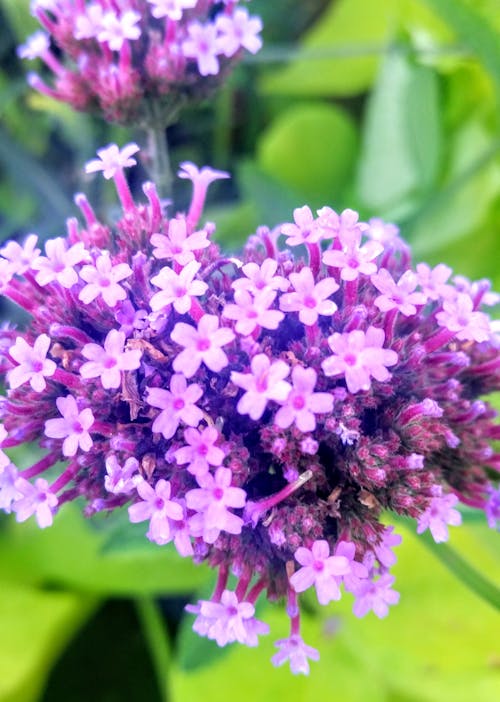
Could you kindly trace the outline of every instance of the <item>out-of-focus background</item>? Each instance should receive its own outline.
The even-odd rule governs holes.
[[[253,0],[249,8],[264,18],[264,50],[243,63],[213,101],[188,111],[168,131],[173,165],[185,160],[232,171],[232,180],[214,185],[207,217],[217,223],[217,235],[227,248],[236,249],[259,224],[273,225],[291,218],[293,208],[304,205],[357,208],[363,217],[379,216],[397,223],[413,247],[416,259],[450,264],[456,273],[475,278],[490,277],[500,290],[500,0]],[[397,525],[404,538],[395,572],[402,600],[386,620],[353,618],[349,597],[324,609],[307,599],[304,639],[322,652],[308,679],[269,665],[274,640],[285,635],[286,620],[277,604],[265,611],[273,633],[256,650],[234,646],[222,651],[195,636],[181,610],[188,600],[210,590],[211,573],[181,560],[168,548],[149,544],[138,530],[127,525],[126,516],[85,521],[75,505],[63,507],[52,528],[40,532],[34,523],[18,525],[8,515],[0,518],[0,702],[161,702],[218,701],[234,694],[240,702],[325,699],[346,702],[490,702],[500,699],[500,615],[470,590],[404,525]],[[38,26],[29,13],[29,0],[0,0],[0,218],[1,240],[35,232],[42,238],[65,234],[65,218],[77,215],[72,193],[84,190],[100,212],[114,212],[113,187],[101,179],[84,177],[83,166],[102,145],[143,139],[141,133],[106,125],[29,90],[16,48]],[[484,518],[468,516],[452,538],[452,547],[493,581],[500,582],[500,534],[487,529]],[[174,188],[177,208],[185,206],[190,192],[185,180]],[[146,174],[139,166],[131,176],[138,193]],[[169,648],[157,627],[159,610],[169,635]],[[30,465],[32,456],[16,455],[18,465]],[[159,668],[165,671],[161,684],[154,674]]]

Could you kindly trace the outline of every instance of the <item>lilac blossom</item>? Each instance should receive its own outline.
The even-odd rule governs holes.
[[[79,412],[76,400],[71,394],[64,397],[58,397],[56,400],[56,406],[63,418],[48,419],[45,423],[45,435],[50,438],[60,439],[64,439],[62,446],[62,452],[65,457],[75,456],[79,448],[84,451],[89,451],[92,447],[93,442],[88,430],[94,425],[94,416],[90,408],[85,408]]]
[[[37,271],[35,278],[38,285],[43,286],[53,282],[57,282],[63,287],[69,289],[78,282],[78,275],[73,266],[89,259],[89,255],[83,243],[79,242],[67,248],[65,239],[60,238],[51,239],[46,242],[45,247],[46,256],[40,256],[34,259],[32,263],[32,268]]]
[[[370,376],[381,382],[387,382],[391,376],[386,367],[396,365],[398,358],[397,353],[390,349],[384,349],[383,345],[385,336],[383,330],[373,327],[369,327],[366,332],[358,330],[342,334],[336,332],[328,338],[329,345],[334,354],[323,361],[322,366],[325,375],[330,376],[344,375],[348,390],[352,393],[369,390],[371,384]]]
[[[235,9],[233,15],[228,15],[222,14],[218,15],[215,26],[219,32],[219,45],[223,48],[223,52],[227,57],[231,57],[243,48],[253,54],[257,53],[262,46],[262,39],[258,36],[262,29],[262,20],[258,17],[250,17],[248,12],[245,8]]]
[[[136,165],[137,161],[132,156],[139,151],[139,146],[134,143],[129,143],[121,149],[115,144],[110,144],[106,147],[97,150],[98,159],[94,159],[88,162],[85,167],[86,173],[102,172],[105,179],[110,179],[114,177],[117,171]]]
[[[287,236],[286,243],[289,246],[297,246],[303,244],[317,243],[322,237],[323,231],[314,218],[310,209],[307,205],[302,207],[295,209],[293,213],[294,219],[294,224],[283,224],[280,231]]]
[[[193,427],[197,426],[203,417],[203,413],[195,404],[202,396],[203,390],[196,382],[188,386],[185,377],[180,374],[174,374],[170,382],[170,391],[154,387],[148,388],[147,403],[152,406],[162,410],[155,419],[152,426],[152,431],[161,433],[165,439],[170,439],[175,433],[181,422]]]
[[[141,34],[141,30],[138,24],[141,18],[140,14],[131,10],[127,10],[119,16],[113,11],[109,11],[103,14],[100,24],[100,29],[97,35],[98,41],[107,44],[110,49],[119,52],[126,40],[135,40],[139,38]]]
[[[204,281],[194,279],[200,267],[200,263],[191,260],[178,274],[168,267],[163,267],[156,276],[151,279],[151,283],[157,287],[161,288],[161,291],[154,294],[150,301],[152,311],[159,311],[170,305],[180,314],[185,314],[190,310],[192,303],[192,298],[201,296],[208,290],[208,286]]]
[[[209,639],[213,639],[221,647],[236,641],[251,647],[258,645],[258,635],[264,635],[269,633],[269,626],[255,618],[255,608],[253,604],[244,601],[240,602],[234,592],[228,590],[224,590],[219,601],[199,601],[199,615],[205,621],[202,627]]]
[[[112,264],[110,256],[106,253],[98,257],[94,265],[87,265],[83,266],[80,272],[80,278],[86,282],[86,284],[79,293],[79,299],[86,304],[88,304],[100,296],[109,307],[115,307],[119,301],[124,301],[127,297],[127,293],[124,288],[119,283],[132,275],[132,269],[128,264],[124,263]]]
[[[161,18],[166,17],[172,20],[178,21],[182,18],[183,10],[187,9],[191,9],[195,7],[198,0],[147,0],[153,7],[151,11],[153,16],[157,18]]]
[[[398,603],[400,597],[398,592],[391,589],[395,579],[395,577],[386,572],[375,580],[363,580],[359,588],[355,593],[356,600],[353,606],[353,612],[357,617],[362,618],[372,610],[378,618],[383,618],[387,616],[389,612],[389,605],[394,605]]]
[[[136,488],[138,480],[141,480],[139,472],[139,464],[136,458],[130,457],[126,460],[123,466],[120,465],[115,454],[111,454],[106,459],[105,465],[106,467],[106,475],[104,479],[104,485],[106,490],[111,493],[116,495],[123,494],[129,494]]]
[[[23,496],[22,492],[20,491],[18,482],[19,478],[18,470],[13,464],[8,461],[6,465],[2,460],[2,464],[0,467],[0,509],[10,514],[12,508],[12,504]]]
[[[16,521],[21,522],[26,520],[34,514],[39,528],[45,528],[51,526],[53,522],[53,515],[58,502],[57,496],[51,492],[49,485],[45,479],[39,478],[32,484],[20,477],[16,482],[16,487],[22,496],[12,504],[12,509],[16,515]]]
[[[495,490],[493,487],[489,486],[488,493],[488,498],[484,509],[486,515],[488,526],[492,529],[500,529],[500,489]]]
[[[330,393],[314,392],[318,374],[311,368],[304,368],[296,365],[292,371],[292,381],[293,385],[287,397],[285,402],[275,415],[275,423],[282,428],[286,428],[294,423],[301,432],[314,431],[316,424],[315,414],[326,414],[333,411],[333,398]]]
[[[446,298],[454,295],[454,288],[447,282],[452,274],[452,269],[443,263],[439,264],[432,269],[427,263],[418,263],[416,266],[416,271],[418,278],[418,283],[426,297],[430,300],[437,300],[441,298]]]
[[[420,292],[415,292],[418,282],[417,276],[411,271],[406,271],[396,283],[389,272],[385,269],[380,269],[377,273],[371,276],[371,282],[382,294],[375,298],[374,304],[383,312],[395,309],[405,316],[410,316],[416,314],[417,310],[416,305],[423,305],[426,301],[426,296]]]
[[[349,230],[349,236],[345,233],[338,234],[343,246],[342,250],[334,249],[329,249],[325,251],[322,257],[323,262],[326,266],[340,269],[340,277],[345,281],[350,281],[357,280],[361,274],[366,275],[371,275],[377,272],[377,265],[374,261],[383,250],[383,246],[379,242],[371,241],[361,245],[361,232],[358,227]]]
[[[188,428],[184,431],[184,435],[187,445],[180,448],[175,451],[174,455],[176,462],[180,465],[187,464],[187,470],[194,475],[199,475],[209,471],[210,466],[221,466],[225,455],[223,450],[215,444],[219,438],[219,434],[215,427],[208,426],[201,431],[193,428]]]
[[[230,303],[224,307],[223,314],[228,319],[236,320],[235,330],[239,334],[247,336],[253,333],[259,326],[268,329],[277,329],[280,323],[284,318],[283,312],[270,308],[276,297],[276,292],[266,288],[254,297],[247,290],[237,289],[234,294],[234,304]]]
[[[260,419],[265,410],[268,401],[285,402],[291,389],[290,384],[284,380],[290,373],[290,368],[284,361],[278,360],[273,362],[264,354],[258,354],[251,360],[251,373],[231,372],[231,382],[246,391],[237,403],[237,411],[241,414],[247,414],[255,421]]]
[[[276,274],[278,267],[278,262],[267,257],[260,266],[254,262],[249,262],[241,267],[241,271],[245,277],[239,278],[232,283],[232,287],[236,290],[246,290],[254,296],[267,289],[272,290],[278,290],[285,292],[289,289],[290,285],[289,281],[284,277]]]
[[[187,378],[192,377],[203,363],[214,372],[218,372],[228,365],[228,358],[222,347],[232,342],[235,338],[234,332],[230,329],[223,327],[219,328],[219,319],[213,315],[203,315],[199,321],[197,328],[182,322],[177,323],[171,333],[171,339],[185,349],[176,356],[172,367]]]
[[[147,538],[159,544],[169,543],[173,537],[171,526],[171,520],[181,520],[183,516],[183,511],[180,504],[171,499],[171,487],[170,482],[160,479],[153,488],[144,480],[139,481],[137,485],[137,493],[143,500],[131,505],[128,509],[130,521],[134,523],[150,520]]]
[[[42,392],[46,387],[45,377],[53,377],[56,369],[56,363],[46,357],[51,343],[50,337],[46,334],[42,334],[36,338],[32,348],[22,337],[17,337],[14,345],[9,348],[9,355],[18,365],[8,372],[7,379],[11,388],[16,388],[25,383],[29,382],[32,389],[36,392]]]
[[[485,313],[473,310],[473,301],[468,294],[459,294],[453,299],[443,301],[443,310],[435,315],[439,325],[454,333],[459,340],[473,340],[477,342],[487,341],[490,336],[491,332],[489,319]]]
[[[315,661],[319,661],[320,655],[318,651],[305,643],[299,634],[293,634],[289,637],[284,639],[280,639],[275,642],[275,646],[280,650],[271,657],[272,664],[277,667],[289,661],[291,673],[300,674],[309,675],[310,669],[308,659]]]
[[[12,265],[15,273],[21,275],[31,268],[33,262],[40,254],[40,249],[36,248],[38,241],[38,236],[34,234],[29,234],[21,246],[17,241],[10,241],[0,249],[0,255],[9,261]]]
[[[300,321],[307,326],[316,324],[319,315],[330,316],[334,314],[337,309],[336,303],[328,298],[340,288],[333,278],[325,278],[315,283],[311,268],[305,267],[298,273],[290,273],[290,281],[294,288],[294,292],[284,294],[280,298],[280,309],[285,312],[298,312]]]
[[[124,350],[126,337],[123,332],[112,329],[107,335],[102,346],[92,343],[86,344],[82,350],[82,355],[89,360],[80,367],[80,375],[84,378],[100,378],[103,388],[108,389],[120,387],[122,379],[122,372],[137,370],[140,366],[142,350]]]
[[[394,527],[390,526],[385,529],[379,542],[379,543],[374,546],[374,552],[380,564],[385,567],[389,568],[396,563],[397,558],[393,552],[392,548],[401,544],[403,538],[398,534],[394,533]]]
[[[246,500],[246,494],[243,489],[231,486],[232,478],[231,470],[223,467],[216,468],[215,475],[208,473],[197,474],[196,477],[199,487],[188,491],[186,495],[186,505],[197,513],[189,519],[192,536],[201,536],[206,543],[213,544],[223,530],[232,534],[240,534],[243,524],[243,519],[230,512],[228,508],[243,508]]]
[[[326,606],[330,601],[340,599],[340,591],[338,586],[337,577],[344,575],[350,571],[349,561],[343,556],[330,555],[330,550],[327,540],[318,540],[313,543],[311,548],[299,547],[294,554],[295,559],[302,567],[291,576],[290,583],[296,592],[303,592],[314,585],[319,603]]]
[[[439,494],[432,498],[428,507],[418,519],[417,533],[420,534],[429,529],[435,542],[438,543],[447,541],[449,537],[447,525],[458,526],[462,521],[462,517],[459,511],[453,508],[458,502],[458,498],[453,493],[445,495]]]
[[[182,51],[186,57],[196,60],[199,72],[202,76],[217,75],[220,67],[218,59],[218,55],[222,53],[216,27],[211,24],[202,25],[200,22],[194,21],[188,25],[188,38],[182,43]]]
[[[188,232],[185,218],[174,218],[169,221],[167,235],[159,234],[154,234],[151,238],[151,244],[156,247],[153,251],[153,255],[159,259],[172,259],[181,266],[185,266],[196,258],[194,252],[199,251],[209,246],[210,242],[207,238],[207,230],[200,230],[190,234]]]

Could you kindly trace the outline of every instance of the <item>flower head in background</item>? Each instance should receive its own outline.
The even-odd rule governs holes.
[[[269,626],[255,617],[255,602],[265,591],[270,600],[286,599],[291,635],[276,642],[275,666],[288,661],[293,673],[306,673],[319,655],[301,637],[299,595],[310,589],[323,605],[351,593],[354,615],[385,617],[399,598],[390,572],[401,537],[379,520],[383,509],[415,519],[418,534],[427,530],[438,543],[447,539],[449,527],[460,524],[459,502],[484,510],[489,526],[496,527],[500,517],[498,479],[500,459],[491,442],[500,437],[496,413],[484,398],[500,388],[500,339],[483,306],[496,301],[487,282],[450,281],[451,269],[411,264],[410,252],[393,227],[378,220],[362,223],[351,209],[338,214],[326,206],[315,216],[308,207],[297,208],[293,220],[271,232],[263,226],[249,239],[240,259],[225,257],[211,240],[214,224],[199,224],[209,183],[228,174],[185,163],[179,175],[192,181],[193,195],[189,210],[164,217],[154,184],[144,184],[145,203],[135,201],[123,175],[138,147],[131,143],[121,150],[111,144],[86,168],[114,179],[124,214],[112,227],[98,221],[86,197],[76,196],[85,222],[68,219],[68,235],[48,241],[42,257],[33,233],[23,245],[11,242],[2,248],[3,294],[32,315],[27,331],[1,330],[0,369],[6,382],[0,438],[3,449],[35,441],[47,452],[36,464],[20,472],[0,450],[0,507],[22,521],[33,515],[41,528],[49,527],[59,506],[78,497],[86,499],[86,514],[127,507],[131,522],[147,522],[147,537],[158,544],[173,543],[180,556],[206,561],[219,573],[212,598],[190,606],[196,632],[223,645],[235,641],[254,647]],[[135,9],[119,24],[101,24],[106,8],[94,1],[78,32],[97,32],[105,46],[137,41]],[[147,4],[159,24],[188,19],[196,3],[158,0]],[[63,0],[53,4],[52,23],[66,5]],[[220,31],[234,39],[227,21],[217,20]],[[185,38],[192,52],[198,29]],[[228,587],[231,572],[238,579],[234,591]],[[63,465],[51,483],[46,473]]]
[[[126,124],[167,125],[185,104],[205,98],[218,86],[245,51],[255,54],[262,47],[260,17],[254,17],[236,0],[224,3],[213,0],[122,0],[118,3],[111,3],[106,0],[60,0],[48,3],[43,0],[33,0],[31,9],[43,27],[18,48],[20,57],[31,60],[40,58],[52,73],[52,79],[48,83],[37,73],[30,74],[30,84],[40,92],[67,103],[77,110],[101,113],[108,121]]]

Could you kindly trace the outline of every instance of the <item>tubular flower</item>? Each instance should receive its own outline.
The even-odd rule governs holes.
[[[62,0],[48,3],[44,0],[32,0],[31,9],[43,28],[27,39],[18,51],[20,57],[27,60],[41,59],[52,74],[52,80],[48,84],[36,73],[30,74],[29,81],[36,90],[58,100],[68,103],[76,110],[101,113],[108,121],[129,124],[155,124],[161,114],[164,125],[173,120],[185,103],[206,98],[222,81],[245,51],[255,54],[260,50],[262,23],[259,17],[254,17],[236,0],[224,3],[213,0],[121,0],[117,3],[106,0]]]
[[[163,216],[154,184],[145,184],[146,203],[135,202],[120,178],[115,180],[124,215],[113,225],[99,223],[84,196],[77,196],[84,222],[68,221],[68,236],[46,243],[46,256],[25,255],[22,266],[12,265],[19,252],[13,242],[1,249],[4,270],[2,293],[32,315],[27,330],[1,329],[0,366],[8,392],[1,406],[0,446],[5,450],[34,440],[47,454],[27,470],[19,471],[0,449],[0,507],[23,521],[33,515],[41,528],[48,527],[61,504],[78,497],[86,500],[86,515],[127,506],[131,522],[149,521],[148,538],[161,545],[172,541],[180,556],[204,560],[219,572],[213,597],[189,606],[196,631],[222,645],[235,641],[254,647],[269,627],[254,617],[257,597],[285,598],[291,625],[289,638],[278,640],[273,664],[289,663],[293,673],[306,673],[319,654],[301,638],[299,595],[311,589],[322,605],[351,593],[354,615],[384,617],[399,598],[390,572],[401,537],[379,520],[383,509],[414,518],[418,534],[428,529],[437,542],[448,539],[448,528],[460,524],[459,502],[483,510],[493,529],[498,523],[500,457],[492,442],[500,437],[496,414],[484,396],[500,389],[500,341],[482,305],[495,301],[487,283],[454,279],[449,268],[412,267],[409,249],[390,226],[377,221],[377,233],[385,228],[392,236],[373,238],[373,224],[363,224],[351,210],[338,214],[326,206],[316,217],[307,206],[295,210],[294,220],[272,232],[263,226],[249,239],[239,259],[224,257],[210,238],[215,225],[199,225],[208,183],[227,174],[183,163],[180,175],[193,181],[193,198],[187,214]],[[190,2],[149,2],[158,19],[190,16]],[[121,32],[130,36],[135,25],[129,17]],[[234,591],[228,587],[228,573],[238,574]],[[51,484],[46,473],[62,465]],[[173,231],[179,234],[180,249],[174,249]],[[29,248],[34,253],[37,240],[31,234]],[[104,291],[115,289],[110,301]]]

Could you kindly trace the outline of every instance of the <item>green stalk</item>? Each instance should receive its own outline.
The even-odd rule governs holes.
[[[135,600],[135,604],[138,615],[151,657],[162,702],[169,702],[170,697],[169,690],[168,672],[171,655],[169,641],[161,613],[158,606],[152,598],[146,597],[142,597]]]
[[[148,150],[151,167],[152,180],[156,184],[160,199],[171,198],[173,179],[170,162],[168,146],[165,127],[156,125],[148,128],[147,132],[148,140]]]

